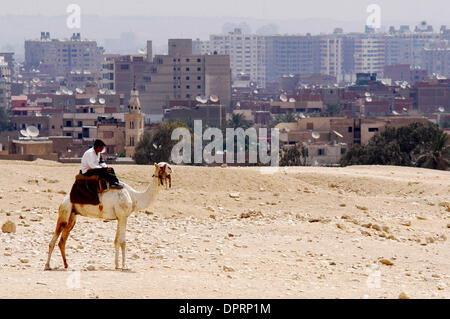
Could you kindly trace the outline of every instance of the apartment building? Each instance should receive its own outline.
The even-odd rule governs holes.
[[[279,35],[266,37],[266,82],[278,82],[282,76],[299,74],[304,75],[310,75],[314,73],[320,73],[320,37],[308,35],[293,35],[285,36]]]
[[[194,100],[198,96],[208,96],[215,95],[219,97],[221,103],[228,108],[231,102],[231,78],[230,57],[226,55],[213,54],[209,55],[193,55],[192,50],[192,39],[170,39],[169,44],[169,50],[168,55],[156,55],[151,59],[147,56],[142,55],[122,56],[115,60],[114,72],[115,90],[118,94],[123,94],[126,100],[130,100],[130,93],[135,82],[135,87],[139,92],[139,97],[142,110],[146,117],[146,122],[160,122],[163,118],[163,109],[169,106],[169,100]]]
[[[265,87],[266,78],[265,65],[265,36],[254,34],[244,34],[241,29],[237,28],[234,31],[227,34],[219,34],[211,35],[210,39],[207,43],[201,44],[201,52],[205,54],[217,52],[218,54],[229,55],[230,57],[230,64],[232,71],[233,80],[238,79],[241,75],[245,74],[250,76],[251,81],[255,82],[260,87]],[[195,47],[198,48],[198,42]]]
[[[8,64],[3,56],[0,56],[0,107],[4,108],[8,108],[9,104],[10,104],[11,92],[11,72]]]
[[[429,43],[423,50],[422,55],[422,65],[429,73],[431,75],[435,74],[441,76],[449,78],[450,76],[450,41],[437,41],[433,43]]]
[[[336,78],[337,82],[342,82],[344,79],[344,41],[342,37],[331,36],[320,38],[320,73],[323,74],[333,76]]]
[[[385,65],[385,39],[381,37],[375,36],[366,36],[364,37],[354,38],[354,54],[353,52],[354,60],[354,66],[353,73],[375,73],[380,75],[383,74],[384,69]]]
[[[39,40],[25,40],[25,70],[37,69],[44,73],[51,75],[53,77],[60,76],[64,76],[71,71],[88,71],[94,74],[100,74],[103,60],[104,49],[98,46],[96,41],[81,39],[80,33],[74,33],[70,39],[58,40],[60,39],[52,39],[49,32],[41,32],[41,36]]]

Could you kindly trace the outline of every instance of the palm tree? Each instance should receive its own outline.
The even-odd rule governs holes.
[[[274,127],[280,123],[292,123],[297,122],[297,118],[295,114],[291,112],[289,113],[281,114],[277,115],[271,122],[269,126]]]
[[[437,137],[430,150],[426,153],[419,157],[418,162],[419,166],[426,168],[442,170],[447,170],[450,165],[450,150],[449,143],[450,145],[450,140],[449,136],[445,133],[441,131]]]
[[[244,115],[240,113],[233,113],[231,119],[227,121],[227,127],[236,129],[237,128],[242,128],[245,130],[253,126],[253,122],[248,120],[246,120]]]

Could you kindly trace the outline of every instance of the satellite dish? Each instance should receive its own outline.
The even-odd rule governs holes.
[[[141,54],[145,54],[146,52],[146,51],[142,49],[138,49],[138,53]]]
[[[117,93],[113,90],[111,90],[110,93],[111,95],[115,95]]]
[[[241,105],[240,101],[239,103],[238,101],[236,104],[237,107],[240,107]]]
[[[394,111],[391,112],[395,115],[399,115],[399,113],[398,112],[394,110]]]
[[[105,104],[106,102],[107,101],[103,98],[100,98],[99,101],[100,104]]]
[[[210,98],[211,102],[215,103],[219,102],[219,97],[216,95],[211,95]]]
[[[30,137],[26,130],[22,130],[24,129],[20,130],[21,135],[25,137],[25,138],[29,138]]]
[[[104,95],[106,92],[106,90],[104,89],[100,89],[99,92],[100,94]]]
[[[365,96],[368,97],[372,96],[371,95],[370,92],[365,92]]]
[[[373,101],[371,97],[366,97],[366,102],[372,102]]]
[[[83,94],[83,90],[80,88],[76,88],[76,92],[79,94]]]
[[[208,98],[205,96],[200,96],[199,102],[203,104],[206,104],[208,102]]]
[[[73,95],[73,91],[69,90],[68,90],[67,94],[69,95]]]
[[[62,93],[63,91],[63,94],[68,95],[69,91],[67,89],[63,89]]]
[[[201,103],[202,99],[203,98],[199,95],[200,96],[196,96],[196,101],[200,103]]]
[[[304,119],[307,117],[302,113],[299,114],[300,118]]]
[[[61,95],[62,93],[62,92],[58,90],[58,91],[55,92],[56,95]]]
[[[92,96],[89,100],[89,101],[91,104],[95,104],[96,103],[96,99],[93,97]]]
[[[289,102],[294,103],[296,102],[296,99],[295,98],[291,98],[290,97]]]
[[[320,138],[320,134],[317,132],[312,132],[312,137],[317,140],[318,139]]]
[[[408,109],[407,108],[403,108],[404,113],[405,112],[408,112]]]
[[[27,134],[32,138],[37,137],[39,134],[39,130],[34,126],[28,126],[26,130]]]
[[[259,92],[259,91],[255,89],[253,92],[254,94],[258,94]]]
[[[333,130],[333,133],[338,136],[338,137],[343,138],[344,136],[338,132]]]
[[[445,108],[443,107],[439,107],[438,111],[439,109],[439,113],[440,111],[441,113],[445,112]]]
[[[33,83],[39,83],[40,82],[39,78],[34,78],[32,79]]]
[[[287,102],[288,100],[287,96],[285,94],[281,94],[280,96],[280,100],[283,102]]]

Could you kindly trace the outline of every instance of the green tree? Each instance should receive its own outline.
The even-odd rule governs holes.
[[[136,147],[135,160],[137,164],[150,164],[162,162],[169,162],[173,146],[178,142],[171,139],[173,130],[180,127],[187,127],[183,122],[163,122],[154,133],[146,131]]]
[[[254,124],[252,121],[246,120],[244,115],[240,113],[233,113],[231,119],[230,118],[227,122],[227,127],[236,129],[237,128],[242,128],[245,130],[253,126]]]
[[[450,166],[450,149],[449,145],[450,139],[448,135],[443,132],[438,136],[437,136],[430,150],[426,152],[426,153],[419,157],[418,161],[418,165],[421,167],[433,169],[443,170],[447,170]]]
[[[297,118],[295,114],[293,112],[282,114],[280,114],[276,115],[274,119],[273,118],[270,124],[270,128],[271,126],[272,128],[281,123],[292,123],[297,122]]]
[[[280,166],[305,166],[306,164],[306,160],[308,156],[308,150],[303,146],[297,147],[299,146],[294,146],[296,147],[291,147],[281,155],[280,164]]]
[[[385,165],[408,166],[417,166],[422,167],[426,162],[429,167],[437,166],[441,167],[446,163],[441,160],[446,157],[447,152],[441,139],[443,132],[435,125],[426,125],[419,123],[415,123],[397,129],[388,127],[380,134],[375,136],[365,145],[354,145],[342,158],[340,162],[341,166],[356,165]],[[440,158],[440,164],[432,165],[432,158]]]

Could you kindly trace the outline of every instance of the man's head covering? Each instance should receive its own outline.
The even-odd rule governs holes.
[[[95,140],[94,145],[94,149],[101,147],[105,147],[106,146],[104,142],[101,140]]]

